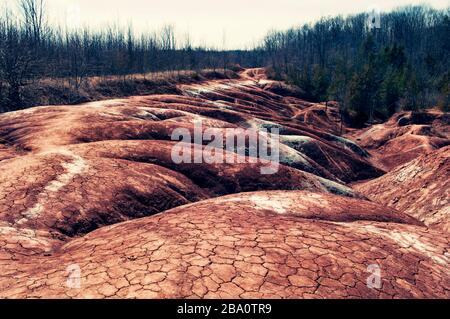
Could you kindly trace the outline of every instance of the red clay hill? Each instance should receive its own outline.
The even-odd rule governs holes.
[[[97,102],[74,106],[45,106],[0,115],[0,297],[9,298],[381,298],[450,298],[449,248],[449,115],[438,111],[396,114],[390,121],[361,130],[345,129],[341,136],[337,106],[310,103],[294,97],[285,84],[267,79],[262,68],[243,71],[239,79],[211,81],[192,85],[180,85],[181,95],[153,95]],[[199,120],[205,129],[223,133],[228,129],[252,129],[258,136],[264,129],[277,128],[280,133],[279,168],[275,174],[265,175],[259,172],[268,162],[222,149],[215,150],[236,160],[229,163],[174,163],[171,155],[176,142],[171,139],[172,130],[181,128],[193,133]],[[379,285],[369,286],[374,266],[380,270]],[[192,141],[187,147],[200,151],[209,147],[202,142]],[[78,284],[75,288],[67,283],[75,277]]]

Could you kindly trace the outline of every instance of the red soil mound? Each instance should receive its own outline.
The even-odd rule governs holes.
[[[257,131],[274,127],[279,128],[286,145],[281,148],[281,163],[337,182],[342,181],[347,182],[381,176],[383,172],[370,164],[367,153],[354,143],[326,131],[326,125],[322,132],[319,124],[313,125],[294,119],[300,110],[283,102],[283,97],[268,93],[252,82],[228,80],[212,82],[210,91],[226,94],[245,94],[253,103],[250,109],[245,109],[240,100],[224,108],[221,102],[208,100],[204,98],[192,98],[185,96],[159,96],[137,97],[121,100],[97,102],[74,107],[68,106],[37,108],[0,116],[0,138],[8,142],[10,147],[33,152],[44,151],[56,146],[111,140],[170,140],[172,131],[177,128],[185,128],[192,132],[194,128],[194,121],[201,120],[204,128],[241,128],[245,129],[252,128]],[[195,90],[191,87],[183,87],[184,91]],[[298,147],[297,140],[301,142],[302,146]],[[196,90],[205,89],[206,85]]]
[[[448,142],[447,114],[431,112],[419,116],[403,113],[385,124],[349,134],[350,139],[341,137],[336,106],[306,103],[288,88],[267,79],[262,69],[244,70],[240,79],[211,81],[201,84],[180,86],[181,95],[154,95],[68,106],[41,107],[0,115],[0,297],[178,297],[208,298],[213,297],[292,297],[297,298],[324,297],[448,298],[450,289],[448,266],[447,178],[448,174],[448,147],[435,151]],[[222,133],[228,128],[251,129],[259,137],[266,128],[278,128],[280,132],[280,167],[273,175],[259,174],[267,162],[217,149],[235,160],[231,163],[175,164],[171,156],[174,144],[170,137],[174,129],[183,128],[192,133],[199,119],[204,127]],[[365,195],[399,210],[366,200],[364,196],[348,187],[345,183],[378,177],[384,173],[377,165],[387,169],[418,155],[419,150],[433,151],[429,155],[371,182],[357,186]],[[367,281],[375,264],[381,271],[381,287],[369,288]],[[80,289],[67,286],[72,267],[80,270]],[[193,140],[186,145],[192,150],[205,150],[205,143]],[[373,159],[367,151],[351,139],[358,140],[374,154]],[[438,226],[429,230],[424,224]]]
[[[304,189],[322,192],[334,192],[354,196],[352,190],[346,187],[288,167],[280,166],[277,173],[268,175],[258,174],[263,163],[219,164],[176,164],[170,159],[173,142],[151,141],[114,141],[78,145],[63,149],[57,149],[37,155],[30,155],[0,162],[0,219],[18,228],[31,228],[35,230],[49,230],[60,235],[71,237],[87,233],[102,226],[116,223],[130,219],[151,215],[174,207],[219,195],[264,189]]]
[[[436,111],[428,111],[412,115],[412,112],[402,112],[395,115],[386,123],[373,126],[361,131],[357,131],[349,134],[349,137],[356,141],[361,146],[371,151],[373,157],[372,161],[379,166],[386,170],[391,170],[416,158],[421,155],[440,148],[450,144],[450,136],[448,133],[448,125],[450,118],[448,114]]]
[[[4,253],[0,261],[3,272],[0,284],[3,288],[0,295],[12,297],[27,297],[162,298],[332,298],[357,297],[376,298],[449,297],[448,258],[445,254],[449,238],[420,226],[399,223],[418,224],[414,219],[372,203],[343,197],[301,192],[260,192],[220,198],[182,207],[151,217],[103,228],[69,243],[48,257],[23,257],[16,255],[16,261],[8,260]],[[80,267],[80,289],[70,289],[66,287],[68,265]],[[368,288],[367,281],[371,273],[368,268],[374,265],[381,269],[381,284],[378,289]]]
[[[355,189],[365,194],[374,201],[388,205],[417,218],[429,226],[440,228],[447,232],[450,232],[450,207],[449,194],[450,184],[449,180],[450,172],[450,147],[446,147],[429,153],[399,167],[387,174],[377,179],[366,182],[355,186]]]

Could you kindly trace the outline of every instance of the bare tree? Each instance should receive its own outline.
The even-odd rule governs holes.
[[[6,101],[10,108],[17,108],[21,106],[20,88],[24,85],[26,79],[30,76],[33,57],[31,48],[19,25],[10,18],[10,13],[6,12],[0,25],[0,84],[6,93]]]
[[[19,4],[21,11],[24,25],[29,35],[36,43],[40,43],[41,39],[45,36],[45,32],[47,31],[47,19],[45,9],[45,0],[20,0]]]

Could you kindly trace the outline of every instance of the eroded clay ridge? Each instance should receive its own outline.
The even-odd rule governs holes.
[[[367,201],[326,194],[301,191],[275,191],[232,195],[185,206],[154,216],[102,228],[67,244],[48,256],[23,256],[17,253],[9,261],[3,250],[1,261],[3,274],[1,295],[5,297],[174,298],[309,298],[334,297],[379,298],[424,298],[449,297],[448,248],[448,236],[421,226],[419,222],[408,216]],[[65,286],[67,278],[66,265],[79,265],[81,289],[70,289]],[[382,271],[382,286],[378,289],[367,288],[368,265],[378,265]]]
[[[420,156],[431,152],[437,150],[450,144],[450,114],[434,110],[413,113],[411,112],[401,112],[396,114],[386,123],[374,125],[362,130],[354,130],[347,134],[348,137],[355,141],[371,153],[372,157],[371,161],[385,170],[390,171]]]
[[[139,217],[148,216],[174,207],[212,197],[241,192],[272,189],[304,189],[336,193],[349,196],[358,196],[344,182],[382,175],[382,171],[370,164],[368,155],[354,143],[332,133],[332,128],[317,129],[315,121],[300,121],[295,118],[300,114],[314,114],[319,107],[300,100],[271,93],[271,81],[250,79],[246,72],[240,80],[214,81],[198,86],[181,87],[186,96],[156,95],[119,100],[98,102],[77,106],[57,106],[41,107],[5,114],[0,117],[0,136],[3,146],[0,155],[0,219],[12,227],[26,227],[36,230],[49,231],[52,238],[72,237],[85,234],[99,227]],[[174,164],[171,154],[175,142],[171,141],[172,131],[182,127],[193,133],[195,122],[201,120],[203,128],[215,128],[218,132],[229,128],[253,128],[257,131],[268,126],[279,126],[281,133],[280,168],[275,175],[254,174],[261,169],[261,163],[212,164]],[[335,123],[321,108],[320,114],[325,122]],[[205,146],[192,144],[193,149]]]
[[[446,192],[426,191],[429,184],[421,185],[423,198],[414,207],[407,203],[396,210],[385,205],[397,207],[387,198],[380,199],[382,205],[364,199],[376,195],[377,187],[361,186],[362,194],[350,188],[348,184],[379,177],[392,168],[380,160],[385,141],[376,145],[368,141],[369,132],[344,130],[349,138],[341,137],[337,106],[309,103],[292,96],[288,86],[266,79],[263,70],[253,69],[242,73],[240,79],[215,81],[180,87],[184,95],[157,95],[98,102],[75,106],[48,106],[0,115],[0,297],[156,297],[294,297],[449,297],[448,252],[448,229],[439,227],[448,220],[444,200],[439,201],[439,215],[428,208],[427,195],[433,200]],[[258,136],[261,129],[277,127],[281,132],[280,167],[274,175],[259,174],[264,162],[235,154],[223,153],[236,158],[235,164],[175,164],[170,154],[176,142],[170,140],[173,129],[184,128],[191,132],[201,119],[203,127],[222,132],[228,128],[253,128]],[[429,130],[419,130],[424,144],[433,139],[432,154],[448,154],[448,148],[438,149],[448,143],[446,114],[429,112]],[[372,264],[382,269],[382,287],[367,287],[368,269]],[[402,136],[409,124],[402,114],[385,125]],[[68,286],[69,270],[80,269],[80,288]],[[433,168],[427,176],[448,176],[448,161]],[[406,148],[395,151],[409,160],[421,155]],[[189,146],[195,151],[206,146],[194,140]],[[439,226],[429,222],[429,217],[440,215]],[[420,214],[410,213],[417,208],[422,209]],[[438,227],[429,230],[425,224]],[[360,141],[367,149],[353,142]]]
[[[416,159],[401,166],[381,177],[373,180],[356,185],[355,189],[365,194],[374,201],[388,205],[417,218],[422,221],[427,225],[433,227],[439,227],[447,233],[450,232],[450,198],[449,194],[450,186],[450,146],[445,147],[421,156]]]

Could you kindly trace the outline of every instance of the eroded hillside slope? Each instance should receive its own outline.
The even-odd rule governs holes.
[[[367,182],[356,185],[355,189],[366,195],[374,201],[388,205],[417,218],[429,226],[442,228],[446,233],[450,232],[450,192],[450,184],[449,180],[450,172],[450,147],[448,146],[431,152],[401,166],[381,177]]]
[[[403,119],[403,114],[383,125],[339,136],[340,126],[337,107],[311,103],[295,98],[283,84],[266,79],[263,69],[243,71],[240,79],[211,81],[200,84],[179,86],[182,95],[154,95],[68,106],[48,106],[0,115],[0,297],[22,297],[133,297],[142,298],[277,297],[308,298],[349,297],[450,298],[448,211],[446,182],[448,175],[448,119],[446,114],[431,112],[420,128]],[[172,151],[176,143],[171,137],[174,130],[182,128],[193,134],[199,121],[203,130],[210,129],[219,134],[229,129],[253,129],[254,135],[263,136],[264,129],[277,128],[280,132],[280,166],[274,174],[264,175],[259,172],[268,162],[218,149],[235,161],[228,163],[173,163]],[[381,287],[368,287],[369,268],[375,265],[381,269]],[[422,168],[407,180],[421,180],[399,185],[392,180],[403,174],[401,169]],[[79,287],[72,287],[66,283],[74,266],[79,272]],[[205,142],[193,140],[188,146],[194,151],[206,149]],[[411,162],[424,149],[431,157]],[[415,139],[408,147],[396,138]],[[442,186],[437,193],[436,180],[441,177]],[[429,160],[434,163],[430,169],[422,169]],[[392,200],[399,193],[405,194],[400,201]],[[402,162],[403,166],[384,175]]]

